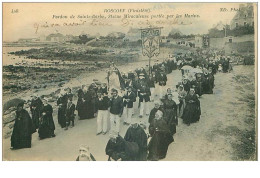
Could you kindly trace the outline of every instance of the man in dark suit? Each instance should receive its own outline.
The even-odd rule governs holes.
[[[128,87],[127,90],[126,94],[123,96],[124,102],[124,124],[129,125],[131,122],[133,110],[133,102],[137,101],[136,100],[136,96],[134,92],[132,91],[132,87]]]
[[[110,119],[111,131],[115,131],[115,132],[119,133],[120,127],[120,117],[122,116],[124,104],[123,106],[123,98],[119,96],[118,95],[118,91],[116,89],[112,89],[112,97],[110,101]]]

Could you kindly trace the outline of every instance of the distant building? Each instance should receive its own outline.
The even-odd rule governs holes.
[[[135,28],[132,28],[132,26],[126,34],[124,38],[124,41],[137,41],[141,39],[141,31],[139,29]]]
[[[247,5],[242,4],[239,6],[239,10],[231,21],[230,26],[231,30],[235,29],[236,27],[245,26],[254,26],[254,17],[253,4],[249,3],[245,4]]]
[[[225,29],[225,25],[221,22],[223,21],[218,22],[216,25],[215,25],[212,27],[218,30],[224,30]]]
[[[55,42],[64,42],[65,40],[65,36],[60,33],[55,33],[57,34],[51,34],[46,37],[46,41]]]
[[[209,47],[210,41],[209,42],[209,37],[206,35],[202,35],[204,36],[195,36],[195,40],[194,44],[195,42],[195,47],[198,48],[205,48]]]
[[[67,42],[74,40],[76,40],[80,38],[72,35],[67,35],[64,37],[64,41]]]
[[[232,36],[229,36],[225,37],[225,43],[232,43],[233,42],[233,38],[235,37]]]
[[[161,36],[160,38],[160,42],[163,43],[167,43],[168,42],[169,44],[170,40],[169,38],[168,40],[168,36]]]
[[[201,36],[195,36],[195,47],[198,48],[202,48],[203,44],[203,37]]]

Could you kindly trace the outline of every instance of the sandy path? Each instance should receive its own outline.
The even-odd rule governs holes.
[[[215,128],[222,128],[230,125],[241,126],[239,119],[241,118],[236,116],[229,110],[235,108],[231,103],[240,92],[233,92],[234,86],[232,85],[228,85],[232,79],[233,73],[224,74],[220,73],[215,76],[215,87],[213,95],[203,95],[201,99],[202,116],[200,122],[188,126],[184,125],[180,119],[176,135],[174,136],[175,142],[170,145],[167,156],[164,160],[231,160],[232,149],[229,143],[230,140],[235,139],[235,137],[226,136],[214,134]],[[105,154],[105,147],[109,138],[108,134],[96,136],[96,119],[86,120],[80,121],[76,119],[75,127],[66,131],[62,130],[57,123],[57,109],[53,112],[55,113],[54,117],[56,126],[56,137],[39,141],[38,138],[38,134],[33,134],[32,144],[32,148],[12,151],[9,149],[10,145],[10,138],[4,140],[3,150],[4,152],[4,159],[11,160],[75,160],[78,154],[78,148],[80,144],[85,144],[89,145],[93,154],[97,160],[107,160],[107,156]],[[103,79],[105,73],[101,71],[96,74],[85,74],[67,84],[68,85],[84,82],[89,82],[94,78]],[[181,79],[181,75],[180,71],[176,70],[167,76],[169,80],[167,86],[175,86]],[[131,68],[133,69],[140,65],[144,65],[144,61],[139,63],[135,63],[128,66],[119,66],[120,70],[126,72]],[[237,114],[242,113],[245,104],[241,104],[241,107],[236,107]],[[120,133],[124,137],[127,127],[122,125]],[[238,71],[242,67],[234,67],[234,73]],[[133,117],[138,117],[137,111]],[[147,116],[141,119],[147,121]]]
[[[248,112],[247,103],[239,101],[241,94],[237,87],[238,85],[233,81],[232,77],[238,74],[248,74],[254,70],[254,66],[235,66],[233,73],[219,73],[215,75],[215,86],[213,95],[203,95],[200,100],[201,102],[202,113],[200,121],[189,126],[184,125],[181,121],[177,128],[177,132],[175,136],[175,142],[169,146],[168,154],[165,160],[191,161],[199,160],[203,161],[218,160],[237,160],[234,157],[234,150],[231,144],[240,142],[240,139],[235,131],[242,131],[247,129],[251,129],[252,125],[248,125],[243,122]],[[235,130],[231,131],[231,129]]]

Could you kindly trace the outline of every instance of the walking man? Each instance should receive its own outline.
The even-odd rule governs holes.
[[[110,101],[110,119],[111,131],[113,131],[119,133],[120,129],[120,117],[122,116],[123,110],[123,98],[119,96],[118,95],[118,91],[116,89],[112,89],[112,97]]]
[[[124,124],[130,125],[129,124],[131,123],[133,111],[133,104],[136,100],[136,96],[134,92],[132,92],[132,87],[128,87],[127,89],[127,93],[123,96],[124,100]]]
[[[97,106],[98,111],[97,118],[97,135],[103,133],[104,136],[107,132],[107,126],[109,113],[108,108],[109,110],[109,104],[110,104],[108,96],[105,95],[100,92],[97,93],[98,97]]]

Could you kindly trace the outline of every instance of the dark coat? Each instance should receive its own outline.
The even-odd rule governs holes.
[[[137,144],[138,143],[133,142],[129,142],[124,140],[121,136],[119,136],[116,138],[116,142],[114,142],[110,139],[107,144],[106,147],[105,151],[109,158],[108,160],[110,160],[110,158],[117,161],[118,159],[122,159],[122,161],[131,161],[136,160],[136,158],[139,152],[139,148]]]
[[[194,95],[190,95],[190,94],[185,97],[185,99],[186,105],[184,109],[183,117],[181,118],[183,118],[183,122],[187,124],[193,123],[199,121],[201,113],[200,105],[200,101],[199,100],[195,94]]]
[[[138,95],[139,97],[139,102],[144,102],[142,101],[149,102],[150,101],[150,97],[151,93],[149,87],[146,85],[141,85],[139,89]]]
[[[78,92],[78,99],[76,107],[76,109],[78,112],[79,119],[80,117],[81,119],[84,114],[84,110],[83,101],[84,93],[82,89],[79,89]]]
[[[188,82],[185,84],[183,83],[184,90],[188,92],[190,91],[191,86],[190,81],[186,81]]]
[[[11,138],[11,145],[14,149],[29,148],[31,147],[31,136],[34,131],[32,127],[32,121],[30,116],[28,112],[24,109],[20,110],[22,111],[16,111],[16,114],[15,121]]]
[[[165,158],[166,156],[169,144],[173,142],[174,140],[171,133],[169,128],[165,120],[163,119],[158,119],[160,120],[155,120],[150,124],[149,128],[149,132],[152,137],[148,145],[149,154],[148,157],[149,160],[157,160]]]
[[[84,93],[82,100],[82,104],[81,113],[82,113],[80,117],[80,119],[89,119],[94,118],[94,112],[95,106],[94,108],[93,99],[91,94],[88,90],[86,93]]]
[[[68,95],[66,94],[58,98],[57,103],[58,106],[59,104],[58,113],[58,122],[63,129],[66,125],[66,120],[65,113],[66,107],[68,100]]]
[[[164,103],[164,107],[165,113],[164,118],[172,134],[175,134],[176,132],[176,125],[178,124],[177,113],[177,106],[175,102],[176,101],[166,99]]]
[[[66,118],[66,122],[73,121],[75,118],[75,113],[74,115],[75,109],[75,104],[72,103],[69,108],[67,105],[65,114]]]
[[[39,128],[39,119],[41,115],[41,111],[43,106],[43,104],[40,98],[37,98],[35,101],[34,98],[31,102],[30,109],[32,116],[32,122],[34,131]]]
[[[147,136],[143,128],[139,125],[136,128],[132,126],[129,127],[125,135],[124,139],[129,142],[134,142],[138,144],[139,148],[139,153],[136,159],[136,161],[146,161],[147,159]]]
[[[124,107],[131,108],[133,108],[133,104],[136,100],[136,96],[134,92],[131,92],[130,95],[128,91],[127,94],[122,97],[125,99],[129,99],[129,101],[124,100]]]
[[[97,106],[98,110],[108,110],[108,109],[110,106],[110,101],[108,97],[107,96],[103,96],[102,99],[99,99],[98,97]]]
[[[151,88],[155,88],[155,77],[151,77],[153,78],[148,79],[148,87]]]
[[[116,97],[118,98],[112,98],[110,101],[110,113],[113,114],[118,115],[122,115],[123,111],[124,104],[123,103],[123,98],[119,96]]]
[[[44,106],[42,111],[42,115],[44,113],[46,114],[41,116],[39,130],[38,129],[39,136],[42,140],[44,138],[48,138],[52,136],[53,136],[55,128],[55,124],[54,123],[52,113],[53,115],[53,110],[52,106],[48,104],[49,105]]]
[[[160,86],[165,86],[167,81],[167,78],[166,74],[163,73],[162,75],[162,73],[158,75],[158,81]]]

